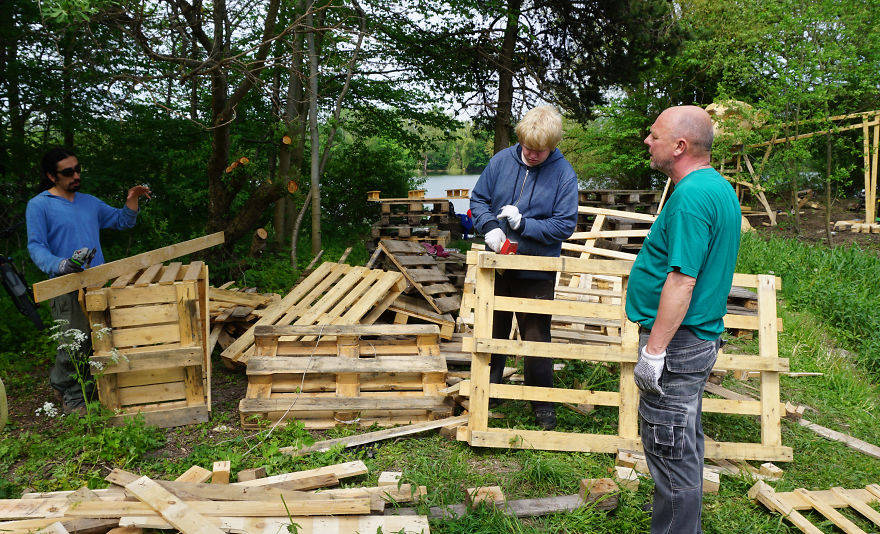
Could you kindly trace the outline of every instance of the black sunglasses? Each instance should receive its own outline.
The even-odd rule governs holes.
[[[80,164],[78,164],[74,167],[70,167],[59,170],[56,171],[56,175],[60,175],[66,177],[72,177],[76,174],[81,174],[82,169]]]

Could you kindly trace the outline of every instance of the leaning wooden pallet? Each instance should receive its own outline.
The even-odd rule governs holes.
[[[631,264],[627,262],[560,257],[554,258],[498,255],[486,252],[470,252],[467,261],[476,267],[474,336],[463,338],[464,350],[472,351],[471,380],[461,382],[459,394],[470,397],[470,416],[468,428],[459,434],[459,438],[477,446],[616,453],[618,449],[642,450],[638,434],[638,392],[633,377],[633,369],[637,359],[638,336],[637,326],[625,317],[626,290]],[[779,283],[773,275],[738,275],[733,278],[736,285],[758,288],[758,316],[734,316],[738,327],[758,329],[760,351],[758,355],[718,354],[715,369],[761,371],[761,400],[747,401],[707,398],[703,399],[703,412],[761,416],[760,443],[706,442],[705,453],[707,458],[792,461],[793,451],[781,443],[781,416],[784,412],[779,393],[779,372],[788,371],[788,359],[778,357],[777,346],[778,319],[776,315],[776,289]],[[613,363],[620,367],[619,391],[592,391],[575,389],[541,388],[489,383],[489,360],[492,353],[556,358]],[[618,430],[616,435],[549,432],[488,427],[488,402],[490,397],[515,400],[564,402],[618,407]],[[558,271],[574,275],[608,275],[622,277],[623,294],[618,303],[601,303],[560,300],[521,299],[494,295],[495,272],[502,269]],[[525,312],[615,320],[620,324],[620,339],[572,344],[502,340],[492,338],[493,315],[495,310]]]
[[[406,283],[401,273],[327,262],[321,265],[281,300],[267,308],[260,319],[243,335],[237,339],[222,352],[222,357],[231,363],[243,365],[253,353],[254,333],[256,326],[274,325],[283,326],[294,324],[299,326],[316,325],[372,324],[405,289]]]
[[[91,357],[92,372],[96,375],[99,398],[103,406],[118,413],[116,420],[142,413],[149,425],[168,427],[207,421],[211,407],[210,379],[211,375],[210,356],[207,350],[208,330],[208,268],[202,261],[186,265],[176,262],[166,266],[159,264],[118,277],[109,287],[90,287],[85,294],[85,305],[92,330],[92,342],[94,353]]]
[[[436,261],[425,249],[421,244],[412,242],[389,239],[382,239],[379,244],[379,249],[383,251],[388,259],[406,278],[409,282],[437,313],[444,314],[454,310],[458,310],[461,304],[459,292],[449,281],[448,277],[439,269]]]
[[[834,487],[829,490],[811,491],[799,488],[792,492],[777,492],[765,482],[759,480],[748,492],[748,497],[759,502],[772,511],[781,514],[803,532],[810,534],[820,534],[824,532],[812,523],[802,512],[807,511],[816,511],[840,529],[849,534],[866,534],[864,530],[842,514],[839,510],[850,508],[869,521],[876,527],[880,527],[880,513],[874,507],[880,499],[880,486],[871,483],[863,489],[845,489],[841,487]]]
[[[339,425],[356,423],[361,426],[406,424],[451,416],[451,405],[439,391],[446,387],[446,362],[439,349],[439,329],[434,325],[350,325],[346,326],[258,326],[255,330],[255,352],[247,364],[248,385],[247,396],[239,404],[243,427],[258,427],[261,422],[298,419],[308,428],[329,428]]]

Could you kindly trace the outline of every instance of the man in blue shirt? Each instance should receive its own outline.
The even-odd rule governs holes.
[[[26,213],[29,253],[37,267],[51,277],[82,271],[83,267],[73,254],[80,249],[95,249],[91,266],[103,264],[104,260],[99,238],[99,231],[104,228],[123,229],[132,228],[136,222],[139,198],[145,195],[150,199],[150,190],[144,186],[136,186],[129,189],[124,208],[113,208],[93,196],[78,192],[81,185],[81,169],[78,159],[71,151],[61,148],[53,148],[42,157],[41,168],[47,188],[28,202]],[[70,333],[59,345],[55,365],[50,373],[50,383],[62,401],[65,412],[76,410],[82,411],[84,406],[83,389],[76,378],[77,374],[83,378],[90,376],[87,359],[91,351],[90,328],[86,317],[78,302],[76,291],[51,299],[50,306],[53,319],[68,322],[64,328],[78,330],[81,334]],[[70,340],[80,340],[78,350],[67,346]],[[81,356],[86,359],[72,359],[72,356]]]

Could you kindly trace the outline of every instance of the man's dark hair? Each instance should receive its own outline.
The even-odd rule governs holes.
[[[46,175],[49,174],[55,175],[57,170],[57,163],[60,161],[69,157],[76,157],[72,150],[61,147],[54,147],[46,152],[43,156],[41,162],[41,174],[40,191],[49,189],[55,185]]]

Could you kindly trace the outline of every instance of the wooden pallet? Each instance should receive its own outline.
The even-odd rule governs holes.
[[[747,492],[750,498],[759,502],[772,511],[781,514],[805,534],[821,534],[825,531],[816,526],[801,512],[806,511],[816,511],[847,534],[866,534],[864,530],[842,514],[839,509],[851,509],[872,523],[875,527],[880,527],[880,513],[873,507],[880,499],[880,486],[873,484],[868,485],[863,489],[845,489],[841,487],[834,487],[829,490],[811,491],[799,488],[792,492],[777,492],[765,482],[759,481]]]
[[[379,247],[385,254],[389,261],[405,276],[408,281],[438,314],[444,314],[460,308],[461,298],[457,289],[450,283],[447,275],[439,269],[436,261],[420,244],[398,240],[384,239],[379,242]]]
[[[451,405],[439,391],[446,387],[446,362],[439,349],[439,329],[434,325],[354,325],[350,326],[258,326],[255,331],[256,350],[247,365],[248,385],[247,396],[239,404],[243,427],[258,427],[261,421],[287,421],[295,418],[303,421],[307,428],[327,428],[347,424],[391,426],[451,416]]]
[[[475,267],[474,325],[473,336],[463,338],[463,350],[472,352],[471,380],[460,382],[459,395],[470,397],[470,417],[468,429],[459,434],[459,438],[475,446],[614,453],[619,449],[642,450],[638,433],[638,412],[639,394],[632,376],[638,350],[638,326],[627,320],[624,308],[631,263],[605,260],[496,255],[492,253],[471,251],[467,262]],[[734,327],[756,329],[759,334],[760,353],[756,355],[738,355],[719,353],[714,369],[761,371],[761,400],[750,401],[703,398],[703,412],[761,416],[760,443],[706,442],[705,458],[777,461],[792,461],[793,451],[781,443],[781,416],[784,412],[779,393],[779,373],[789,370],[788,359],[778,357],[777,346],[778,319],[776,315],[776,292],[779,282],[775,276],[736,274],[734,280],[735,285],[758,288],[758,316],[726,316],[725,321],[734,321]],[[598,391],[489,384],[489,360],[492,353],[614,363],[620,368],[619,391]],[[611,406],[618,408],[618,430],[616,435],[549,432],[488,427],[488,402],[490,397],[532,401],[544,401]],[[562,300],[521,299],[494,295],[495,272],[500,269],[559,271],[573,276],[596,275],[621,277],[622,297],[616,302],[603,303]],[[617,338],[569,344],[492,339],[493,316],[495,310],[528,312],[579,318],[617,321],[620,329]]]
[[[580,215],[592,216],[593,220],[588,231],[577,231],[561,245],[564,253],[581,257],[596,257],[634,261],[636,254],[620,250],[622,246],[632,243],[638,247],[629,247],[637,252],[641,242],[648,233],[651,225],[656,219],[655,215],[645,214],[585,206],[579,206],[578,211]],[[597,246],[597,240],[604,240],[619,246],[610,248],[604,248]]]
[[[186,265],[175,262],[165,266],[158,264],[118,277],[108,288],[90,287],[85,294],[85,304],[92,330],[92,341],[94,353],[91,357],[100,400],[103,406],[119,413],[115,422],[141,412],[150,426],[169,427],[208,421],[211,404],[210,379],[211,375],[210,356],[207,351],[208,329],[208,268],[202,261]]]
[[[401,273],[352,266],[329,262],[324,262],[282,299],[265,310],[257,322],[222,352],[222,357],[232,363],[244,365],[253,352],[254,330],[257,326],[275,325],[279,326],[294,325],[302,326],[313,325],[335,325],[372,324],[406,288],[406,281]]]

